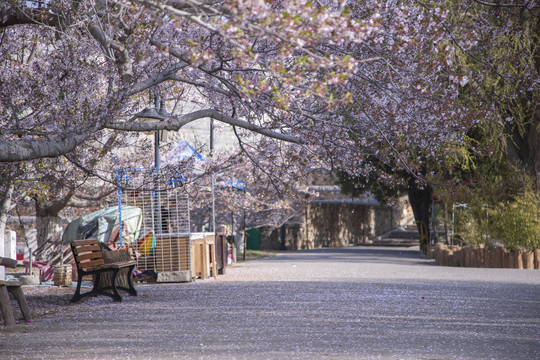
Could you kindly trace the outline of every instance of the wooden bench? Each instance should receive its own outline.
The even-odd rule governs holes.
[[[17,301],[24,319],[27,321],[30,320],[30,311],[23,292],[21,283],[17,281],[6,281],[0,280],[0,310],[2,314],[4,322],[4,325],[9,326],[15,325],[15,320],[13,311],[9,297],[9,293],[11,293]]]
[[[115,301],[121,301],[122,299],[118,291],[119,290],[127,291],[130,295],[134,296],[138,294],[133,285],[132,278],[132,272],[136,264],[134,260],[109,263],[105,263],[103,256],[103,250],[97,239],[89,239],[85,240],[75,240],[71,242],[71,247],[77,268],[78,274],[78,278],[76,291],[70,302],[74,303],[87,296],[105,295],[110,297]],[[94,275],[93,288],[91,291],[81,294],[81,285],[83,276],[88,275]],[[105,273],[112,273],[111,280],[111,285],[103,286],[100,285],[101,276]],[[118,286],[116,284],[118,274],[124,274],[127,278],[128,287]],[[130,269],[126,272],[118,272],[122,269]],[[112,293],[107,291],[112,289]]]
[[[11,306],[11,302],[9,296],[10,292],[18,302],[23,317],[26,321],[30,320],[30,312],[22,288],[22,284],[18,281],[10,281],[0,280],[0,310],[4,321],[4,325],[9,326],[15,325],[15,320],[13,310]],[[17,261],[13,259],[2,257],[0,257],[0,266],[15,268],[17,265]]]

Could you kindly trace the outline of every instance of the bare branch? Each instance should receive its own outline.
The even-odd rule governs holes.
[[[116,187],[113,187],[108,189],[104,189],[102,192],[92,196],[83,194],[76,194],[74,197],[81,200],[93,201],[97,201],[102,200],[116,191]]]
[[[128,122],[124,122],[110,121],[106,123],[105,127],[111,129],[128,131],[145,132],[156,130],[164,130],[177,131],[185,125],[193,121],[204,118],[212,118],[227,124],[239,127],[269,137],[276,139],[294,143],[303,144],[302,140],[292,135],[276,132],[270,129],[256,125],[244,120],[225,115],[214,109],[199,110],[177,117],[173,117],[163,121],[150,123],[136,122],[134,117]]]
[[[180,62],[168,67],[160,73],[149,78],[139,82],[135,84],[128,90],[126,94],[128,97],[134,95],[166,81],[169,80],[174,80],[176,72],[188,66],[188,64]]]

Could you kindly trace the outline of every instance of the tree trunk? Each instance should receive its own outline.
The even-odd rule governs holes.
[[[421,189],[416,183],[414,179],[411,179],[408,184],[408,196],[413,212],[420,236],[420,250],[426,254],[429,237],[430,219],[430,208],[432,201],[432,188],[428,185],[424,185]]]
[[[60,241],[63,233],[62,218],[58,216],[36,216],[36,226],[37,232],[38,246],[48,241],[56,242]]]
[[[540,114],[534,114],[530,124],[528,124],[524,127],[524,131],[519,131],[517,125],[513,128],[508,140],[508,151],[507,155],[511,162],[515,164],[529,174],[533,180],[536,192],[540,191]]]
[[[535,189],[537,193],[540,192],[540,112],[538,109],[535,114],[535,118],[530,126],[530,133],[528,137],[528,141],[531,151],[530,156],[531,168],[530,170],[532,174],[535,181]]]
[[[5,233],[8,215],[11,209],[11,205],[12,197],[14,189],[14,185],[11,181],[6,185],[6,190],[2,197],[0,207],[0,241],[3,242],[5,241]]]
[[[59,211],[53,206],[48,206],[36,200],[36,219],[37,241],[37,246],[40,247],[46,242],[59,244],[63,234],[62,218],[58,214]],[[39,260],[46,261],[56,253],[54,252],[58,250],[56,246],[54,246],[39,254]],[[33,251],[37,249],[32,249]]]

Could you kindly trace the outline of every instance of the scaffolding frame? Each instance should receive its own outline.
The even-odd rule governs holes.
[[[122,227],[122,205],[136,206],[142,210],[141,228],[137,239],[128,239],[123,236],[123,231],[120,231],[120,246],[132,248],[136,258],[138,270],[155,271],[158,275],[158,282],[191,281],[191,245],[190,222],[190,206],[187,188],[183,186],[182,179],[167,179],[160,173],[159,169],[150,169],[139,168],[135,169],[122,169],[117,171],[119,222]]]

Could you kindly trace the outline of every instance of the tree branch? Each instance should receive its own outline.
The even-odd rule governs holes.
[[[51,26],[58,26],[58,19],[53,12],[49,12],[49,7],[38,9],[22,8],[12,5],[12,2],[4,1],[0,6],[0,28],[10,27],[15,25],[34,24],[42,23]]]
[[[0,162],[13,162],[37,159],[46,157],[53,158],[71,152],[79,145],[86,141],[94,132],[89,131],[79,135],[71,134],[68,136],[62,134],[56,137],[31,140],[27,139],[17,140],[6,140],[0,141]]]
[[[163,71],[156,75],[139,82],[130,87],[126,94],[127,97],[134,95],[152,87],[168,80],[175,80],[175,73],[189,65],[185,63],[181,62],[168,67]]]
[[[116,187],[113,186],[112,188],[108,189],[104,189],[104,191],[95,195],[89,196],[91,195],[79,194],[74,195],[74,198],[81,199],[79,200],[94,201],[98,201],[102,200],[116,191],[117,191]]]
[[[521,4],[498,3],[491,3],[486,1],[478,0],[472,0],[475,2],[485,6],[498,7],[505,7],[524,8],[531,9],[538,8],[540,7],[539,5],[535,5],[535,2],[530,2],[532,1],[528,0]]]
[[[303,140],[292,135],[276,132],[270,129],[253,124],[241,119],[236,118],[225,115],[214,109],[199,110],[177,117],[173,117],[162,121],[150,123],[136,122],[136,117],[132,117],[131,121],[125,122],[110,121],[106,123],[105,127],[111,129],[127,131],[146,132],[157,130],[162,130],[177,131],[185,125],[193,121],[204,118],[212,118],[218,121],[231,125],[246,129],[259,134],[276,139],[288,142],[302,144]]]

